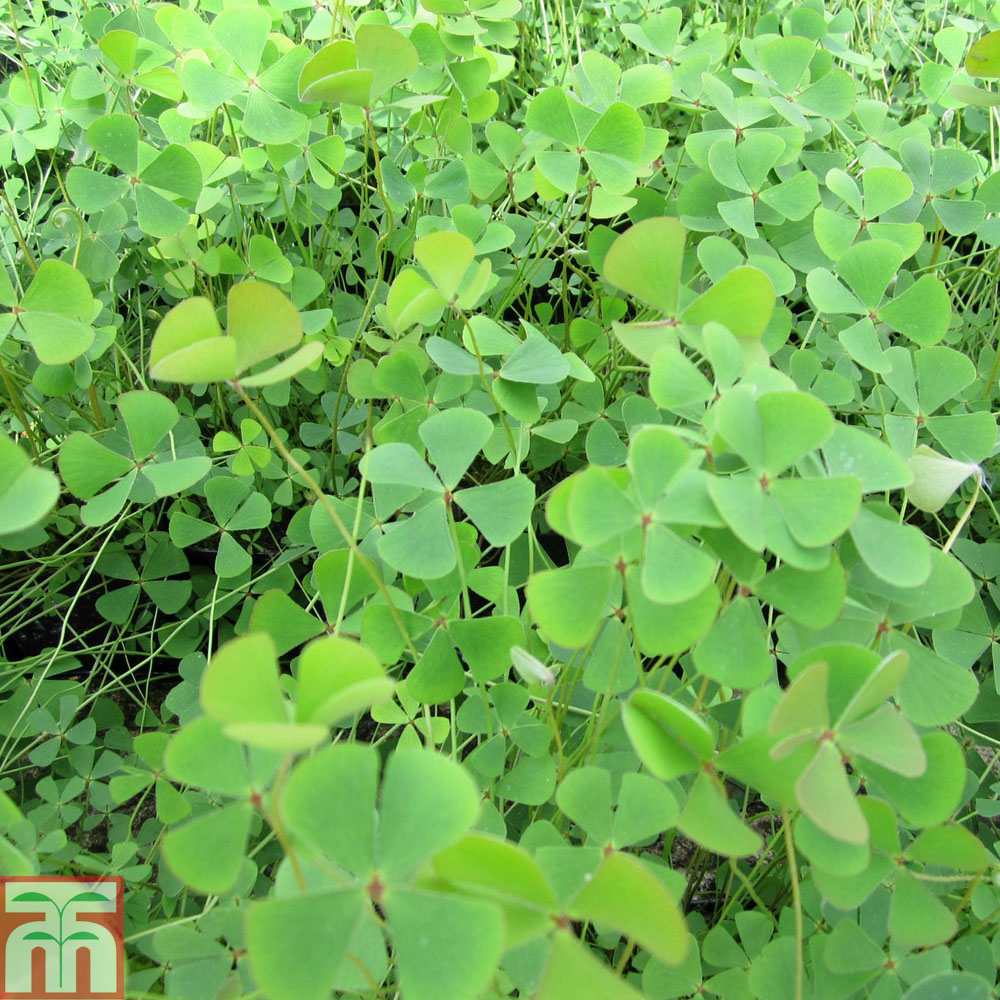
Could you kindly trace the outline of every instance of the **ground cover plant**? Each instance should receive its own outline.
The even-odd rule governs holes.
[[[1000,920],[999,517],[994,503],[1000,255],[1000,10],[987,0],[846,2],[595,0],[192,0],[149,4],[21,0],[4,11],[0,95],[0,873],[124,876],[129,997],[413,1000],[682,998],[983,1000],[996,994]]]

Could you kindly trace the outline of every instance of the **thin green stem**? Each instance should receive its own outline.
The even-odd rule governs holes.
[[[795,1000],[803,1000],[804,992],[804,923],[799,874],[791,823],[791,818],[787,808],[783,807],[781,812],[782,824],[789,870],[789,877],[794,911],[796,955],[795,986]]]
[[[257,404],[238,383],[232,382],[232,386],[268,435],[277,450],[287,464],[296,470],[309,490],[326,512],[357,562],[369,574],[384,600],[407,648],[414,660],[418,659],[417,651],[380,572],[372,561],[360,548],[329,499],[312,476],[287,447],[268,418]]]

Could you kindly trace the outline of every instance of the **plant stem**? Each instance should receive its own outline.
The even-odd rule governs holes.
[[[796,963],[795,1000],[803,1000],[804,992],[804,929],[801,893],[799,881],[799,874],[791,825],[791,819],[787,808],[783,807],[781,813],[783,830],[789,869],[789,875],[795,919]]]
[[[268,435],[282,458],[302,477],[311,493],[324,508],[357,562],[368,572],[386,603],[403,640],[415,663],[419,657],[414,645],[378,569],[369,557],[363,552],[326,495],[312,476],[290,451],[262,410],[237,382],[231,382],[232,386]]]
[[[374,173],[377,192],[382,202],[387,221],[376,243],[376,275],[369,294],[366,299],[350,349],[345,362],[333,409],[331,448],[331,462],[335,459],[338,446],[337,438],[339,429],[340,405],[347,386],[349,368],[374,306],[376,297],[385,276],[385,262],[384,247],[390,238],[395,227],[395,217],[384,189],[377,139],[369,108],[364,108],[366,142],[370,142],[374,164]],[[336,489],[336,475],[334,470],[334,489]]]
[[[93,381],[93,379],[88,387],[88,396],[97,429],[102,430],[106,429],[106,425],[100,407]]]
[[[943,552],[949,552],[952,546],[971,515],[980,494],[983,480],[983,470],[978,466],[974,474],[975,482],[974,491],[971,499],[953,529],[943,548]]]
[[[25,82],[30,95],[34,109],[38,117],[39,122],[43,122],[43,117],[37,97],[31,84],[29,69],[17,24],[16,15],[13,0],[7,0],[11,18],[11,26],[16,48],[18,53],[18,59],[25,77]]]
[[[15,412],[22,426],[26,438],[36,461],[40,458],[40,453],[27,417],[21,402],[20,393],[10,376],[5,365],[0,360],[0,375]]]
[[[507,439],[515,474],[519,464],[518,450],[504,412],[486,376],[484,361],[478,345],[475,333],[471,325],[468,315],[457,307],[453,307],[455,313],[462,321],[468,332],[478,362],[481,384],[494,406]]]
[[[307,889],[307,884],[293,847],[287,836],[280,814],[279,797],[292,762],[295,756],[290,754],[283,761],[278,773],[275,778],[272,790],[273,809],[269,811],[264,808],[262,799],[258,798],[256,803],[264,814],[265,818],[272,828],[292,868],[296,882],[301,892],[305,893]]]
[[[6,192],[0,187],[0,197],[4,201],[10,220],[12,229],[16,240],[32,273],[37,273],[38,266],[28,246],[18,220],[16,212]]]

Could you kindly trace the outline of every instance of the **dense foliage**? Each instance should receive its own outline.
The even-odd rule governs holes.
[[[998,588],[1000,520],[989,491],[997,437],[1000,228],[998,5],[986,1],[542,0],[179,0],[173,3],[15,0],[7,5],[0,90],[0,651],[0,873],[117,874],[125,877],[130,996],[474,1000],[479,997],[821,1000],[993,997],[1000,946]]]

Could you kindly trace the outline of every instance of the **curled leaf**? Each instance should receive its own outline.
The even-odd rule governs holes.
[[[908,462],[914,480],[907,489],[907,495],[911,504],[919,510],[931,513],[939,511],[964,481],[973,476],[980,480],[984,477],[982,468],[974,463],[962,462],[940,454],[926,446],[919,446]]]

